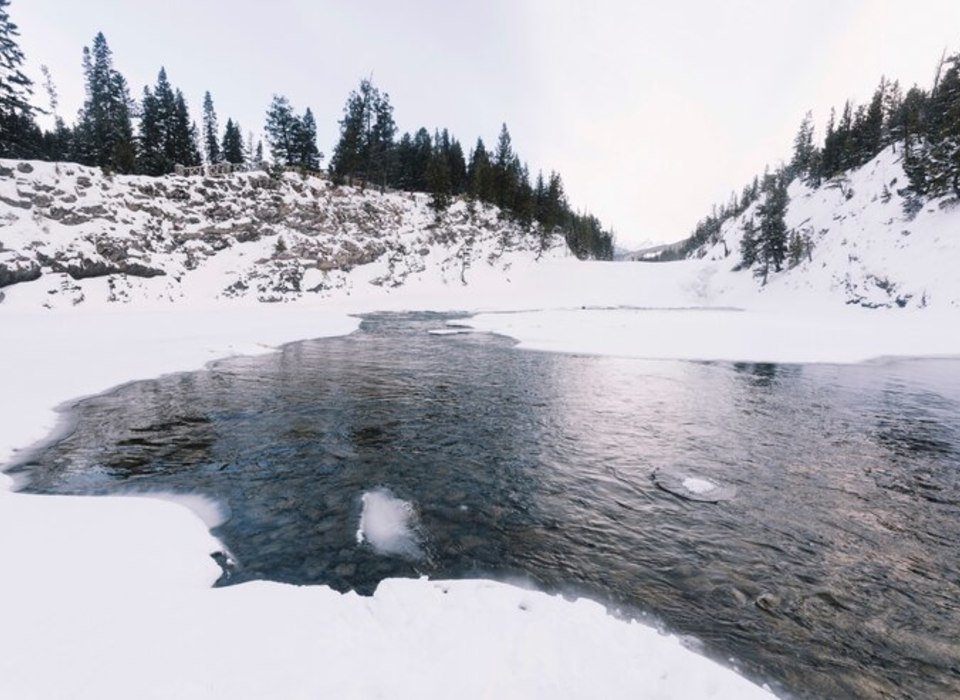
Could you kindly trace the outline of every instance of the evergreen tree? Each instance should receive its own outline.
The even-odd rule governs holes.
[[[359,178],[380,184],[395,183],[398,176],[396,171],[399,166],[394,149],[394,139],[396,127],[388,94],[380,92],[369,79],[364,79],[357,90],[351,92],[344,107],[344,115],[340,122],[340,138],[335,147],[331,162],[331,169],[337,179]],[[427,165],[425,161],[417,179],[424,180]]]
[[[389,100],[389,95],[375,90],[372,108],[373,114],[373,122],[367,138],[367,155],[368,161],[367,170],[370,180],[384,186],[395,177],[396,163],[396,156],[394,139],[397,130],[393,116],[393,108]]]
[[[415,181],[414,164],[414,155],[415,151],[412,136],[407,132],[402,136],[395,149],[395,160],[394,171],[391,183],[393,186],[403,190],[413,190],[413,182]]]
[[[467,181],[468,194],[473,198],[486,202],[493,202],[494,194],[493,173],[489,157],[482,139],[478,138],[475,146],[471,153],[470,161],[467,170]]]
[[[811,174],[816,151],[813,141],[814,126],[812,112],[808,111],[803,120],[794,141],[794,152],[791,164],[791,170],[799,176],[806,177]]]
[[[123,172],[130,172],[134,169],[136,152],[134,147],[131,115],[133,108],[126,82],[120,73],[113,68],[112,54],[102,33],[98,33],[94,39],[92,48],[84,47],[83,60],[86,94],[86,99],[79,115],[75,135],[75,156],[81,163],[107,167]]]
[[[545,229],[550,232],[562,225],[568,209],[561,177],[557,172],[552,171],[550,174],[546,194],[545,203],[542,215],[541,222]]]
[[[823,148],[821,154],[819,175],[824,179],[828,179],[838,172],[840,167],[840,156],[839,147],[840,145],[835,126],[835,110],[831,108],[830,116],[827,124]]]
[[[219,134],[218,121],[210,91],[206,91],[204,96],[203,105],[202,127],[203,133],[203,151],[207,162],[213,164],[221,162],[222,157],[219,139]]]
[[[757,259],[757,246],[756,231],[753,219],[749,219],[745,219],[742,228],[743,231],[740,244],[741,266],[744,268],[751,268]]]
[[[758,247],[759,259],[763,264],[762,274],[765,282],[771,264],[777,272],[782,270],[787,244],[787,231],[784,218],[789,201],[785,179],[779,174],[766,176],[764,183],[765,199],[758,209],[760,221],[757,243]]]
[[[429,191],[431,195],[431,206],[438,214],[449,207],[450,201],[450,175],[447,160],[441,149],[437,147],[432,154],[429,160],[425,175]]]
[[[224,161],[233,164],[240,164],[244,163],[244,152],[242,134],[239,126],[232,119],[228,118],[225,128],[221,146],[221,153]]]
[[[960,53],[944,59],[939,80],[929,99],[927,131],[926,165],[928,182],[928,191],[935,196],[941,196],[951,192],[960,198]]]
[[[71,151],[72,134],[59,113],[59,97],[50,72],[46,65],[41,65],[40,69],[44,77],[43,87],[48,96],[49,112],[54,118],[54,127],[52,131],[44,132],[42,153],[45,158],[52,161],[58,161],[68,159]]]
[[[141,104],[141,115],[139,127],[139,148],[138,171],[143,174],[154,176],[158,176],[169,172],[164,149],[164,123],[161,118],[159,102],[155,95],[149,88],[145,87]]]
[[[494,157],[493,165],[495,193],[495,203],[503,210],[508,209],[512,204],[518,182],[519,161],[512,149],[512,141],[505,122],[501,129]]]
[[[280,165],[296,165],[299,157],[299,149],[302,144],[302,138],[300,132],[301,124],[287,98],[275,95],[268,110],[266,126],[267,140],[274,163]]]
[[[447,161],[450,174],[451,190],[454,195],[458,195],[464,193],[467,187],[467,168],[462,147],[459,141],[455,138],[450,141],[446,154]]]
[[[167,156],[173,163],[188,166],[200,165],[202,161],[198,145],[198,133],[195,125],[190,119],[185,99],[181,91],[177,89],[174,94],[174,109],[167,134]]]
[[[433,154],[432,140],[426,128],[420,127],[413,137],[413,147],[411,163],[411,171],[414,177],[411,187],[414,191],[427,191],[429,186],[427,179],[427,170]]]
[[[311,110],[307,108],[303,117],[299,121],[299,127],[296,131],[296,164],[307,170],[314,171],[320,171],[320,160],[324,157],[318,149],[316,141],[316,123]]]
[[[11,0],[0,0],[0,157],[36,157],[39,146],[40,132],[34,121],[35,108],[29,103],[32,93],[32,81],[19,69],[25,59],[17,40],[19,33],[17,25],[11,21],[7,8]]]
[[[527,166],[524,164],[517,169],[519,174],[515,191],[512,210],[518,222],[524,227],[528,227],[532,224],[535,215],[534,192],[529,180],[529,171]]]
[[[879,154],[884,146],[884,106],[888,88],[885,78],[881,78],[881,82],[876,90],[864,115],[859,142],[858,164],[863,165]]]

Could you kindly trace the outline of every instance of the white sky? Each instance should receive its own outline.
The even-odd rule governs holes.
[[[468,151],[478,135],[492,147],[502,122],[508,123],[516,149],[532,169],[559,170],[573,206],[588,209],[616,231],[618,243],[677,240],[687,235],[698,220],[769,164],[789,158],[793,136],[805,112],[812,108],[819,127],[825,123],[831,105],[868,100],[881,75],[928,87],[942,50],[960,51],[960,0],[675,0],[656,2],[541,0],[459,3],[448,0],[392,1],[275,0],[255,3],[220,0],[13,0],[8,11],[20,28],[29,74],[40,82],[39,64],[48,64],[61,96],[61,112],[70,123],[82,101],[81,51],[99,30],[105,33],[117,66],[137,98],[164,65],[173,85],[183,90],[199,123],[202,92],[211,90],[222,127],[230,116],[245,130],[260,132],[272,93],[286,94],[299,111],[309,105],[317,117],[320,148],[329,155],[338,133],[337,122],[347,95],[365,75],[390,94],[400,131],[447,126]]]

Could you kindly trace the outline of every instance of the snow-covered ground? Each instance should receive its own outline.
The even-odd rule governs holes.
[[[352,313],[386,309],[484,310],[469,322],[478,329],[507,333],[531,348],[656,358],[847,362],[894,355],[960,355],[960,211],[929,204],[902,234],[897,202],[873,201],[870,187],[888,183],[897,165],[882,158],[850,177],[855,193],[791,191],[796,207],[808,206],[824,219],[811,220],[817,239],[811,261],[773,279],[761,292],[749,274],[733,272],[720,244],[699,260],[667,264],[577,262],[556,249],[543,254],[533,237],[520,244],[489,211],[479,223],[454,210],[450,226],[462,226],[470,247],[432,227],[423,202],[392,195],[358,194],[345,198],[352,212],[398,222],[381,257],[360,265],[383,242],[368,228],[346,242],[284,229],[281,223],[249,240],[243,211],[231,210],[227,247],[167,202],[151,230],[148,219],[135,219],[137,260],[118,253],[99,235],[113,226],[98,208],[77,214],[85,238],[73,247],[67,214],[36,195],[76,196],[34,177],[30,192],[0,181],[0,262],[29,268],[38,251],[50,253],[38,280],[6,286],[0,309],[0,464],[55,427],[55,405],[132,380],[196,368],[224,354],[266,352],[288,341],[350,332],[358,324]],[[200,519],[183,505],[149,499],[38,497],[9,493],[10,479],[0,474],[0,696],[17,698],[194,697],[765,697],[768,693],[648,627],[615,619],[589,600],[571,601],[494,582],[386,580],[372,598],[263,582],[212,590],[219,569],[209,555],[220,548]],[[90,264],[163,266],[167,274],[154,277],[115,275],[76,280],[63,271],[78,249]],[[314,217],[310,203],[291,194],[284,211],[319,225],[338,220],[335,206]],[[389,521],[402,521],[402,508],[358,526],[370,538],[391,537]],[[870,309],[845,303],[856,298],[892,302],[908,293],[906,308]],[[347,269],[319,269],[336,256],[359,256]],[[134,214],[151,200],[123,196],[116,199]],[[102,193],[97,173],[73,174],[91,178],[83,189]],[[279,236],[300,254],[276,252]],[[240,189],[255,201],[274,196]],[[257,298],[278,298],[288,303],[258,304]],[[878,292],[863,286],[883,276]],[[215,196],[197,207],[218,207]],[[727,249],[736,250],[732,225]]]

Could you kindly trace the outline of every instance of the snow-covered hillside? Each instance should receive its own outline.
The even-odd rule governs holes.
[[[0,161],[0,287],[31,281],[32,296],[48,307],[77,305],[87,301],[146,301],[248,297],[263,301],[291,300],[299,297],[349,294],[356,285],[399,286],[408,278],[430,277],[461,286],[477,266],[507,269],[514,260],[564,255],[562,238],[542,239],[537,229],[527,230],[500,217],[498,209],[478,203],[472,208],[458,201],[437,221],[426,195],[335,187],[326,180],[289,173],[276,180],[261,172],[214,177],[163,177],[109,176],[97,169],[71,164]]]
[[[824,301],[868,307],[913,308],[960,308],[960,201],[950,198],[928,201],[912,213],[905,213],[903,190],[908,182],[901,165],[902,148],[891,146],[862,167],[828,181],[815,190],[796,178],[787,189],[790,200],[785,220],[788,231],[796,231],[809,245],[796,265],[778,273],[771,272],[766,285],[752,279],[749,270],[725,274],[739,263],[745,221],[757,218],[758,201],[742,214],[724,222],[718,239],[707,244],[692,254],[701,260],[723,262],[717,283],[724,279],[728,286],[745,287],[761,296],[792,304]],[[736,296],[742,300],[745,289]]]

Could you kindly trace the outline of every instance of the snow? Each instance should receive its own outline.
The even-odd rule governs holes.
[[[856,362],[890,356],[960,356],[960,213],[948,202],[930,203],[908,222],[892,181],[900,176],[896,155],[888,151],[841,183],[815,191],[793,185],[788,225],[808,229],[815,242],[812,259],[771,278],[763,289],[748,273],[732,272],[740,225],[731,221],[700,259],[670,264],[577,262],[558,249],[504,248],[496,213],[488,213],[468,251],[436,236],[424,199],[345,192],[318,194],[329,213],[341,206],[398,222],[386,233],[394,253],[344,270],[324,271],[303,261],[273,256],[278,235],[289,246],[329,246],[329,255],[381,240],[349,218],[344,240],[326,241],[280,227],[256,241],[236,241],[218,253],[192,234],[178,240],[171,226],[182,225],[176,202],[129,198],[124,189],[152,183],[147,179],[104,178],[97,172],[35,163],[33,194],[48,184],[71,191],[86,176],[84,207],[154,204],[169,221],[158,235],[181,241],[168,252],[144,252],[144,263],[166,266],[168,275],[146,279],[121,275],[78,280],[45,268],[40,279],[4,287],[0,313],[3,400],[0,404],[0,464],[56,428],[56,406],[133,380],[199,368],[221,356],[269,352],[293,340],[350,333],[362,311],[414,309],[459,310],[476,314],[456,324],[515,337],[523,348],[646,358],[780,362]],[[37,497],[11,493],[12,479],[0,473],[0,696],[22,698],[484,697],[770,697],[766,691],[643,624],[615,619],[594,601],[573,601],[492,581],[386,580],[369,599],[328,589],[256,582],[213,590],[220,569],[209,554],[223,550],[207,528],[225,515],[205,504],[146,498]],[[119,226],[102,217],[72,226],[15,205],[22,195],[8,177],[0,182],[0,263],[21,270],[38,248],[95,251],[90,237]],[[390,542],[415,543],[414,506],[369,486],[357,525],[365,543],[390,553]],[[302,287],[326,285],[315,293],[283,288],[280,272],[297,265]],[[706,478],[687,474],[680,483],[692,495],[715,485]],[[235,226],[245,218],[242,193],[227,202]],[[239,279],[251,289],[234,300],[223,292]],[[186,249],[204,249],[200,265],[188,270]],[[293,190],[282,197],[291,207],[301,196]],[[136,226],[149,224],[132,209]],[[483,226],[500,232],[484,239]],[[262,295],[282,303],[256,303]]]
[[[418,559],[422,557],[419,539],[415,529],[416,514],[413,505],[409,502],[396,497],[386,489],[377,489],[363,494],[361,498],[362,509],[357,534],[358,545],[368,541],[377,553],[397,555]]]
[[[694,477],[685,477],[682,482],[682,486],[689,491],[698,494],[703,494],[715,489],[717,485],[710,481],[705,479]]]

